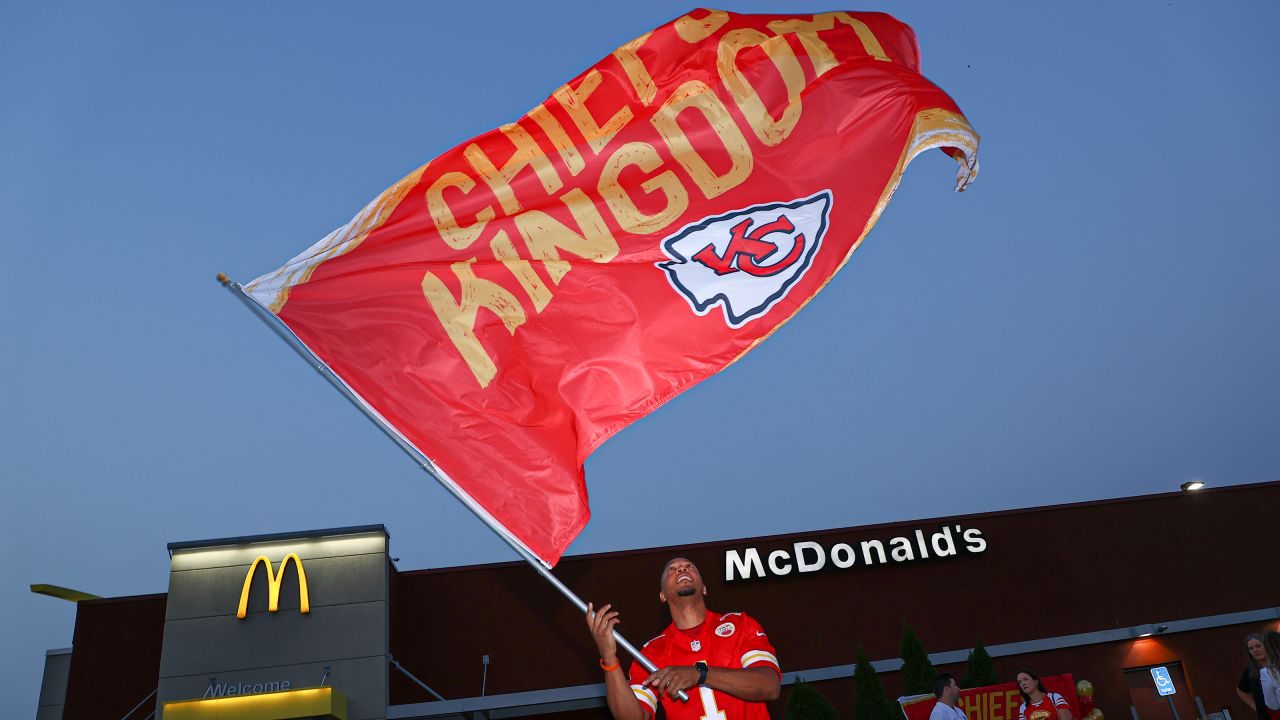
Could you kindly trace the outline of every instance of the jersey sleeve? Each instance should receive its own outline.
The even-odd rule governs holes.
[[[639,662],[633,661],[629,670],[630,687],[638,702],[648,713],[647,717],[652,718],[656,716],[659,699],[652,689],[641,683],[651,674]]]
[[[780,665],[774,648],[760,624],[752,618],[744,614],[743,617],[741,638],[738,645],[741,667],[745,668],[760,665],[769,666],[781,675]]]
[[[1054,706],[1058,708],[1070,708],[1068,701],[1061,695],[1057,693],[1049,693],[1050,698]]]
[[[1026,720],[1026,713],[1027,705],[1024,701],[1024,703],[1020,704],[1018,711],[1018,720]]]

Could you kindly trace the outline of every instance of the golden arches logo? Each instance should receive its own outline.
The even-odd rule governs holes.
[[[238,605],[237,618],[244,619],[247,614],[247,607],[252,581],[259,563],[265,566],[267,575],[269,595],[268,610],[273,613],[278,612],[280,589],[288,562],[293,561],[297,571],[300,599],[300,612],[306,614],[310,612],[307,580],[302,562],[296,553],[290,553],[283,558],[279,565],[279,573],[274,572],[271,561],[264,555],[259,555],[252,563],[246,575]]]

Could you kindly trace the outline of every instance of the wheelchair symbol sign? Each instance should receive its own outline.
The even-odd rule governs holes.
[[[1166,696],[1176,694],[1176,690],[1170,675],[1166,667],[1156,667],[1151,669],[1151,673],[1157,690],[1161,696]]]

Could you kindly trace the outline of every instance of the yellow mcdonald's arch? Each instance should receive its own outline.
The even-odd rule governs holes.
[[[269,588],[269,596],[268,611],[274,613],[278,611],[280,588],[286,567],[292,559],[297,570],[300,598],[300,612],[305,614],[310,612],[307,580],[302,562],[296,553],[290,553],[280,562],[278,574],[274,571],[270,560],[264,555],[259,555],[252,563],[246,575],[238,604],[237,618],[244,619],[247,613],[247,607],[252,581],[259,563],[265,565]]]

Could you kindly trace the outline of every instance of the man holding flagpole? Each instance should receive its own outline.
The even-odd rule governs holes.
[[[600,665],[605,670],[607,703],[616,720],[645,720],[655,716],[660,702],[670,720],[689,718],[720,718],[727,720],[769,718],[765,702],[779,697],[781,675],[775,652],[760,624],[746,614],[736,612],[721,614],[706,608],[707,589],[695,564],[680,556],[668,561],[661,572],[659,600],[667,605],[673,622],[660,635],[644,645],[643,652],[659,669],[651,674],[638,662],[633,662],[628,676],[622,673],[612,629],[619,623],[618,613],[608,603],[597,610],[589,603],[585,619],[600,653]],[[687,703],[677,699],[678,693],[688,689],[690,698]]]
[[[223,275],[218,279],[423,469],[581,610],[587,605],[550,572],[590,519],[584,462],[608,438],[753,349],[808,304],[855,252],[883,212],[913,157],[938,148],[957,161],[956,190],[963,190],[977,177],[979,137],[954,100],[920,73],[920,49],[912,28],[887,14],[841,12],[758,15],[699,9],[638,36],[561,86],[522,116],[450,149],[389,186],[346,223],[280,267],[242,286]],[[633,677],[643,706],[656,713],[659,693],[698,688],[698,699],[667,705],[672,718],[700,704],[709,718],[767,717],[762,702],[778,695],[776,661],[762,631],[747,616],[706,611],[700,575],[686,559],[680,587],[664,573],[662,597],[672,610],[673,626],[652,644],[671,668]],[[618,717],[645,717],[625,696],[626,678],[610,672],[610,705]],[[615,642],[636,656],[624,639],[608,639],[609,613],[592,628],[607,666],[616,664]]]

